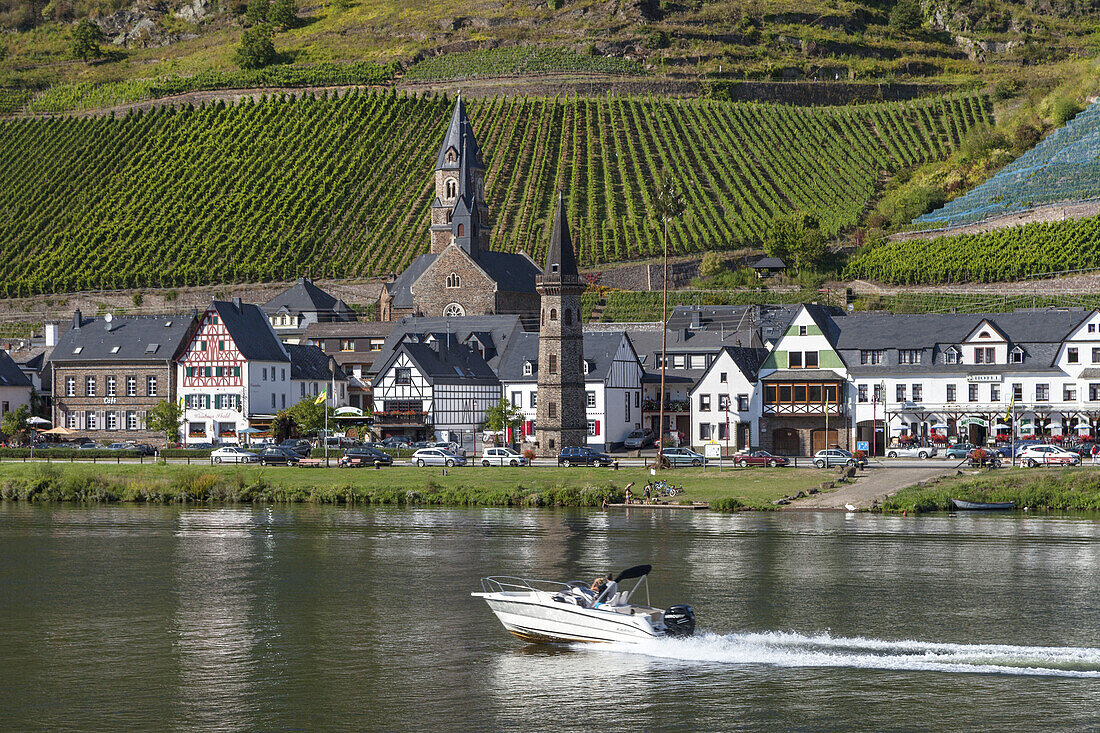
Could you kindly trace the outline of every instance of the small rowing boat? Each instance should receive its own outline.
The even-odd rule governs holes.
[[[979,511],[1000,510],[1011,510],[1015,508],[1015,501],[999,502],[974,502],[956,499],[952,498],[951,501],[957,510],[975,510]]]

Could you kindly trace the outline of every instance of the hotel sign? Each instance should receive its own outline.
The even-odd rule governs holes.
[[[991,374],[980,374],[978,375],[967,375],[967,382],[994,383],[1003,382],[1003,375]]]

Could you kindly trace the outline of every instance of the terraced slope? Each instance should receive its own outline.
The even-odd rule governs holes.
[[[416,98],[387,93],[275,100],[124,116],[0,122],[0,294],[12,295],[96,289],[293,279],[297,275],[354,276],[397,271],[426,248],[431,169],[452,102],[440,97]],[[817,214],[830,234],[855,223],[874,195],[882,172],[948,155],[969,128],[990,118],[985,98],[965,95],[895,104],[813,109],[750,104],[618,97],[593,99],[500,98],[471,102],[470,113],[489,168],[487,184],[495,249],[541,254],[556,189],[565,189],[574,236],[586,264],[653,255],[660,243],[652,216],[655,174],[664,167],[681,180],[689,211],[671,226],[671,250],[680,253],[727,247],[760,237],[774,215],[800,208]]]
[[[987,181],[937,210],[917,218],[913,223],[920,228],[944,228],[964,225],[1000,215],[1027,210],[1046,204],[1087,199],[1100,196],[1100,101],[1095,103]]]

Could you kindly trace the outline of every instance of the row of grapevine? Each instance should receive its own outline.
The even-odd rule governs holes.
[[[848,264],[846,276],[896,284],[932,284],[970,282],[989,282],[1018,279],[1026,276],[1100,267],[1100,217],[1051,223],[1036,223],[984,233],[937,237],[931,240],[913,239],[880,245],[861,252]]]
[[[591,72],[624,75],[642,75],[646,73],[643,64],[628,59],[595,55],[584,55],[560,48],[539,48],[527,46],[514,46],[506,48],[453,53],[427,58],[411,66],[405,76],[408,81],[430,81],[467,79],[507,75],[568,72]]]
[[[260,100],[105,116],[0,122],[0,216],[0,295],[289,279],[301,275],[351,277],[397,272],[428,247],[428,209],[434,197],[431,167],[453,103],[441,96],[413,97],[391,91],[330,95],[278,95]],[[816,214],[829,234],[855,224],[872,198],[881,172],[950,153],[987,103],[981,98],[958,95],[904,103],[816,109],[787,106],[615,96],[565,99],[505,97],[470,101],[469,109],[488,169],[487,190],[494,248],[541,256],[557,189],[565,192],[581,260],[589,264],[654,256],[662,243],[653,212],[658,172],[667,171],[680,181],[689,208],[669,226],[670,251],[682,254],[758,241],[774,216],[800,209]]]

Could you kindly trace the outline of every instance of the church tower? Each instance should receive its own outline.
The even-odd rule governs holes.
[[[536,276],[536,289],[541,297],[537,392],[536,437],[541,455],[555,456],[562,447],[587,445],[586,399],[583,369],[583,327],[581,319],[581,295],[586,288],[580,278],[565,214],[562,196],[560,191],[543,274]]]
[[[489,248],[488,210],[484,195],[484,180],[485,168],[480,156],[480,150],[461,97],[459,96],[437,157],[434,174],[435,196],[430,212],[431,253],[438,254],[454,242],[476,259],[478,252]]]

